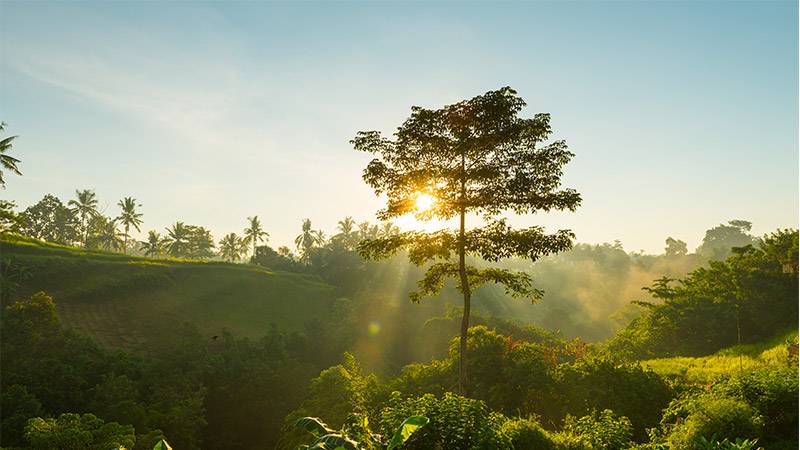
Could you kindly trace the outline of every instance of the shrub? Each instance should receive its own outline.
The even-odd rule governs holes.
[[[518,418],[506,421],[501,428],[501,432],[511,443],[513,449],[518,450],[534,449],[539,450],[556,450],[555,444],[547,432],[536,422],[529,419]]]
[[[741,438],[752,439],[761,437],[763,421],[754,409],[742,400],[710,394],[695,399],[685,404],[688,414],[684,420],[673,426],[667,438],[668,443],[674,448],[689,449],[700,449],[701,439],[732,439]]]
[[[732,378],[715,386],[714,391],[723,395],[740,399],[746,402],[756,410],[764,419],[764,435],[773,438],[796,439],[798,426],[798,374],[795,368],[766,368],[730,377]]]
[[[507,420],[500,414],[491,412],[482,401],[466,398],[449,392],[440,397],[429,394],[419,397],[403,398],[399,392],[392,392],[388,404],[381,413],[380,421],[383,434],[388,435],[399,426],[406,417],[414,415],[422,415],[430,419],[429,423],[409,439],[404,448],[408,449],[427,450],[508,449],[511,445],[507,438],[500,433],[501,425]]]
[[[578,418],[568,415],[564,422],[564,431],[578,437],[593,449],[616,450],[630,447],[633,430],[630,420],[624,416],[616,416],[613,411],[607,409],[600,412],[594,410],[588,415]]]

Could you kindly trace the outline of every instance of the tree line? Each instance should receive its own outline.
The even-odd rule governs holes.
[[[218,258],[229,262],[250,261],[256,257],[262,246],[291,261],[307,265],[311,263],[314,250],[329,244],[340,246],[348,250],[355,250],[358,243],[366,239],[391,236],[399,233],[399,228],[390,222],[375,224],[366,221],[358,223],[350,216],[338,221],[336,234],[328,238],[322,230],[314,229],[310,219],[304,219],[301,224],[301,231],[295,239],[295,250],[283,245],[275,251],[265,245],[270,237],[258,216],[247,217],[247,225],[240,234],[228,233],[217,241],[210,230],[205,227],[177,221],[160,233],[156,230],[148,230],[145,240],[137,241],[131,235],[131,231],[141,232],[143,223],[142,205],[133,197],[125,197],[115,204],[120,209],[116,215],[106,215],[100,211],[98,198],[94,190],[75,190],[75,197],[65,202],[51,194],[45,195],[40,201],[20,212],[15,211],[16,205],[14,201],[0,200],[0,231],[12,232],[58,244],[79,246],[88,249],[116,252],[154,257],[166,257],[200,259]]]

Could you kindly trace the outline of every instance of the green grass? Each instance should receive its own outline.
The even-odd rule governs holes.
[[[258,266],[210,261],[199,261],[172,259],[151,259],[98,251],[92,251],[42,242],[17,236],[0,235],[0,256],[28,269],[30,275],[15,292],[13,300],[43,290],[54,297],[62,324],[86,332],[105,346],[141,347],[175,333],[186,323],[194,324],[203,333],[213,337],[226,329],[239,336],[260,337],[274,324],[284,331],[300,331],[311,319],[324,319],[334,295],[332,287],[311,276],[281,272],[273,272]]]
[[[707,384],[740,371],[749,371],[768,366],[785,365],[788,358],[787,340],[797,339],[799,331],[794,330],[781,334],[771,340],[763,343],[735,346],[724,349],[712,355],[701,357],[681,357],[663,358],[641,361],[642,365],[665,377],[680,377],[691,383],[700,384]]]

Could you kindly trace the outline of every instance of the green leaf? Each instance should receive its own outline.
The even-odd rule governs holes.
[[[310,448],[310,450],[358,450],[358,444],[354,441],[338,433],[331,433],[320,437]]]
[[[389,443],[387,450],[393,450],[402,446],[410,437],[414,433],[429,422],[428,418],[424,416],[412,416],[405,419],[401,425],[396,431]]]
[[[166,440],[162,439],[161,438],[156,444],[153,449],[154,450],[172,450],[172,447],[168,444]]]
[[[303,417],[295,422],[295,426],[304,430],[319,438],[324,435],[328,434],[333,433],[334,430],[330,429],[327,425],[318,418],[314,417]]]

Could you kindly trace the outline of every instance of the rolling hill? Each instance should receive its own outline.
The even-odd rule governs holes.
[[[18,282],[4,281],[14,285],[10,301],[43,290],[54,297],[61,320],[65,325],[82,331],[108,347],[140,348],[182,328],[187,323],[194,325],[202,334],[217,335],[227,328],[238,336],[260,337],[274,325],[285,331],[299,331],[311,320],[324,318],[334,297],[333,288],[314,277],[292,273],[273,272],[257,266],[217,262],[168,259],[152,259],[66,247],[12,235],[0,235],[0,254],[5,264],[23,273]]]

